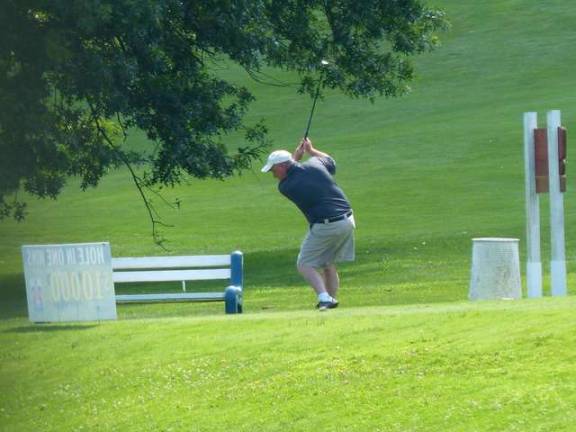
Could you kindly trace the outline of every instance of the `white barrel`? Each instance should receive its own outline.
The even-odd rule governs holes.
[[[511,238],[473,238],[472,259],[469,298],[473,300],[504,299],[518,299],[522,297],[519,257],[519,240]]]

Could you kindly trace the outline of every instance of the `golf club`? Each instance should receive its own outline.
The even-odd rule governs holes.
[[[330,63],[327,61],[322,59],[321,63],[321,67],[322,67],[315,94],[311,111],[309,116],[307,125],[306,130],[304,135],[304,139],[308,138],[309,131],[310,129],[311,123],[315,108],[316,103],[319,96],[321,86],[324,75],[325,67]]]

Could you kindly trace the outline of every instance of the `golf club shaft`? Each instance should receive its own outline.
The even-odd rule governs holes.
[[[308,138],[308,136],[315,107],[319,94],[322,81],[322,76],[321,76],[318,83],[316,90],[315,96],[313,102],[312,108],[309,116],[306,130],[304,135],[304,139]]]

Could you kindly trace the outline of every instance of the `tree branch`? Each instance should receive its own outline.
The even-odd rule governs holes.
[[[247,72],[251,79],[260,84],[278,87],[286,87],[295,86],[300,83],[289,83],[283,82],[274,77],[264,73],[260,71],[256,71],[246,66],[243,66],[244,70]],[[262,76],[272,81],[266,81],[259,77]],[[270,82],[275,81],[277,82]]]
[[[132,165],[126,156],[117,145],[114,144],[100,123],[97,113],[91,102],[89,100],[88,104],[90,108],[93,120],[98,132],[107,143],[116,153],[120,159],[128,169],[135,185],[143,201],[147,211],[152,228],[152,236],[155,244],[156,244],[164,250],[167,251],[163,244],[165,240],[158,231],[157,226],[171,227],[172,226],[162,222],[158,213],[151,201],[144,192],[144,188],[151,189],[146,186],[142,178],[137,175]],[[124,141],[126,140],[127,134],[118,114],[116,115],[123,133]]]

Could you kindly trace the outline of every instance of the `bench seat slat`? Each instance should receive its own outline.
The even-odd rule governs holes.
[[[113,272],[113,281],[121,283],[138,282],[182,281],[205,280],[229,279],[231,274],[230,269],[204,269],[202,270],[169,270],[147,271],[139,271]]]
[[[205,255],[201,256],[177,256],[155,257],[126,257],[112,258],[112,266],[114,270],[121,269],[142,269],[165,268],[209,267],[229,266],[231,262],[230,255]]]
[[[183,301],[219,301],[224,299],[224,292],[206,292],[204,293],[174,293],[152,294],[140,294],[120,295],[116,295],[116,302],[121,303],[134,303],[155,302],[164,301],[168,302]]]

